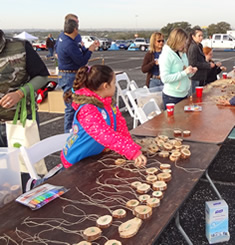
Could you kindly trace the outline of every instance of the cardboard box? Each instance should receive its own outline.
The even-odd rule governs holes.
[[[17,198],[18,196],[22,194],[21,180],[21,176],[19,162],[18,158],[19,154],[19,149],[3,147],[0,147],[0,177],[1,175],[0,182],[0,207]]]
[[[55,91],[48,92],[49,111],[49,112],[54,113],[64,113],[65,106],[64,104],[63,95],[63,91],[61,90],[53,90]]]
[[[46,98],[41,102],[43,103],[38,104],[38,111],[41,112],[49,112],[50,111],[49,108],[49,103],[48,98]]]
[[[231,238],[230,237],[228,229],[228,207],[227,203],[223,200],[217,200],[215,201],[210,201],[206,202],[205,212],[206,218],[206,236],[210,244],[212,244],[227,241]]]

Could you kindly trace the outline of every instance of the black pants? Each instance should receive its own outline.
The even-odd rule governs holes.
[[[185,97],[180,98],[176,97],[169,96],[163,93],[162,92],[162,97],[164,108],[165,111],[166,109],[166,104],[168,103],[172,103],[176,104],[183,100],[183,99],[187,98],[187,96]]]

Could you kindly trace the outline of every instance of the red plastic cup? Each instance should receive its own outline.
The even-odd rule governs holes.
[[[227,73],[225,72],[223,73],[222,74],[223,79],[227,79]]]
[[[203,91],[203,87],[196,87],[196,96],[199,98],[203,97],[202,96]]]
[[[167,112],[168,116],[172,116],[174,113],[174,108],[175,104],[173,103],[168,103],[167,105],[166,103]]]

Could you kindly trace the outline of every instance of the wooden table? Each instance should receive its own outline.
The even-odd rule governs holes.
[[[89,158],[51,178],[48,182],[52,184],[64,186],[70,190],[62,196],[36,211],[32,211],[28,208],[18,203],[12,202],[0,209],[0,244],[5,245],[5,244],[14,245],[22,241],[21,237],[32,237],[46,229],[52,230],[39,234],[41,238],[57,241],[68,242],[63,244],[70,244],[77,243],[83,240],[78,234],[63,232],[61,228],[67,229],[70,231],[79,231],[91,226],[95,226],[95,221],[88,220],[69,226],[58,224],[55,220],[60,218],[72,222],[77,222],[79,219],[78,215],[83,213],[76,208],[82,209],[87,214],[92,214],[103,215],[110,214],[107,209],[92,205],[73,203],[72,200],[79,201],[86,199],[97,191],[92,188],[99,186],[95,181],[100,177],[99,181],[103,183],[112,184],[125,184],[117,189],[129,191],[128,193],[123,193],[119,192],[121,196],[126,197],[126,201],[135,197],[129,183],[137,180],[140,174],[132,171],[133,167],[127,170],[115,166],[114,161],[118,156],[108,155],[104,155],[105,159],[105,165],[97,161],[98,157]],[[160,207],[154,208],[152,216],[148,219],[144,220],[139,232],[133,238],[124,239],[119,237],[118,227],[113,225],[103,230],[103,234],[106,238],[119,240],[124,244],[132,245],[141,244],[147,245],[153,244],[187,198],[216,155],[219,150],[219,146],[213,144],[193,143],[189,143],[192,154],[190,158],[185,160],[180,160],[176,165],[187,169],[187,171],[176,166],[172,162],[172,180],[168,183],[168,187],[162,200]],[[169,159],[157,157],[149,157],[147,167],[159,166],[155,159],[165,163],[170,163]],[[118,193],[111,188],[105,185],[104,190],[109,191],[104,196],[98,195],[96,197],[102,200],[106,197],[112,197]],[[115,219],[114,224],[118,225],[134,217],[131,211],[127,209],[127,216],[123,219]],[[27,223],[33,227],[28,227],[22,223],[26,218],[42,225],[34,226],[33,223]],[[115,198],[111,203],[104,203],[109,206],[115,205],[116,207],[111,209],[121,208]],[[104,244],[106,240],[103,237],[96,241],[99,244]],[[126,183],[122,182],[115,177],[115,174],[122,178],[126,179]],[[63,206],[67,212],[71,212],[74,216],[63,214]],[[201,171],[193,172],[188,172],[194,168],[201,169]],[[78,188],[89,196],[83,196],[76,188]],[[45,224],[51,219],[50,223],[53,227]],[[145,179],[144,170],[142,177],[143,183]],[[31,244],[40,244],[35,241]],[[75,205],[70,207],[66,205]],[[55,242],[54,244],[60,244]]]
[[[211,96],[219,94],[218,89],[213,89],[205,93],[204,92],[202,99],[197,99],[194,94],[192,99],[188,98],[175,105],[174,115],[169,117],[168,116],[166,111],[150,120],[136,128],[131,130],[131,134],[135,135],[144,136],[156,136],[160,134],[168,135],[166,136],[170,137],[174,137],[173,129],[190,130],[192,134],[188,137],[185,137],[186,140],[195,142],[199,142],[219,144],[224,142],[230,132],[233,128],[235,123],[235,106],[217,106],[210,98]],[[202,106],[202,111],[194,112],[185,112],[183,106],[195,104]]]

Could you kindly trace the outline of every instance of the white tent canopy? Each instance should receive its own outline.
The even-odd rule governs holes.
[[[17,35],[14,35],[15,38],[17,38],[30,41],[30,42],[34,40],[37,40],[39,38],[37,37],[36,37],[24,31],[23,32]]]

